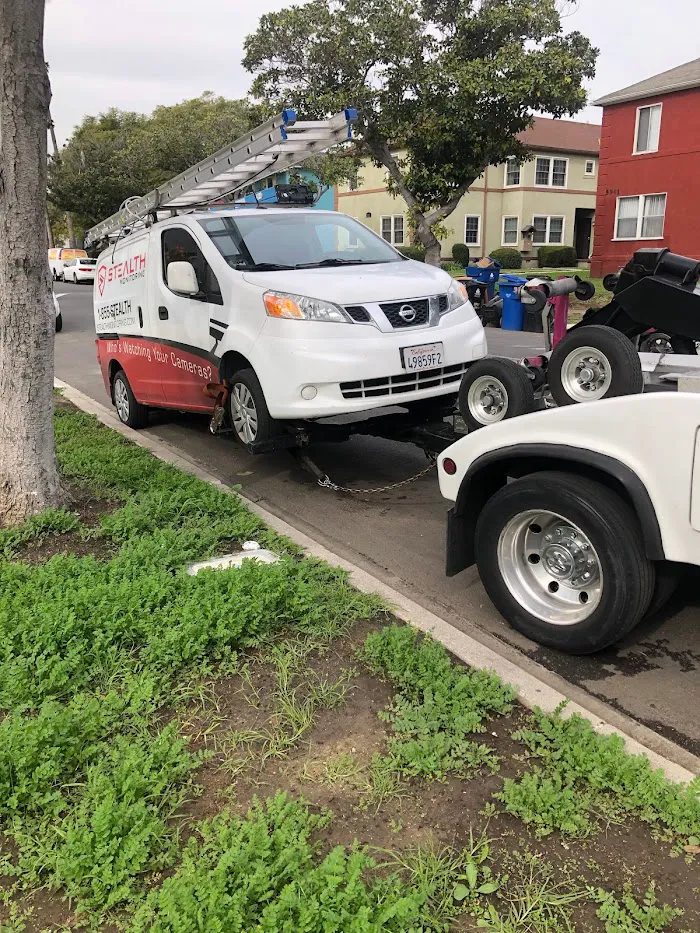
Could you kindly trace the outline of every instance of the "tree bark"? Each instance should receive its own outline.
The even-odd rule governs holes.
[[[46,189],[47,131],[50,90],[43,49],[44,0],[0,0],[0,439],[0,525],[18,523],[32,514],[59,503],[60,489],[55,458],[53,424],[54,316],[46,249]]]

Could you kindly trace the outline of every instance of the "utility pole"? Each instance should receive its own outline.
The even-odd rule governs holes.
[[[77,244],[75,234],[73,216],[70,211],[65,211],[66,224],[68,229],[69,241],[70,248],[76,248]],[[54,124],[49,111],[49,121],[48,125],[51,137],[53,152],[54,157],[56,161],[60,161],[60,157],[57,142]],[[51,234],[50,241],[53,239]],[[53,246],[52,241],[49,245]]]

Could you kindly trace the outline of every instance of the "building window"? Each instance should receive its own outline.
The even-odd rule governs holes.
[[[568,160],[566,159],[543,157],[536,158],[535,180],[535,184],[539,186],[566,187],[568,164]]]
[[[517,246],[519,239],[519,217],[515,216],[508,216],[503,218],[503,233],[502,244],[505,246]]]
[[[564,216],[535,216],[533,219],[533,225],[535,229],[533,235],[533,244],[538,245],[555,245],[563,243],[564,220]]]
[[[658,151],[659,145],[662,104],[649,106],[637,108],[637,117],[634,154]]]
[[[586,160],[585,165],[585,176],[594,176],[596,172],[596,165],[595,160]]]
[[[508,187],[520,185],[521,177],[521,166],[515,158],[510,158],[506,163],[506,174],[505,185]]]
[[[472,245],[476,246],[480,245],[480,215],[467,215],[465,218],[465,237],[464,241],[466,245]]]
[[[391,216],[386,216],[381,218],[381,234],[383,239],[394,245],[402,245],[404,242],[404,219],[403,215],[395,215]]]
[[[663,237],[666,201],[666,193],[619,198],[617,202],[617,215],[615,233],[615,239],[622,240],[659,239]]]

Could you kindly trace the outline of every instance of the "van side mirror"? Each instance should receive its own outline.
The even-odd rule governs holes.
[[[167,268],[167,282],[168,288],[174,292],[186,295],[193,296],[199,294],[200,290],[195,270],[192,264],[186,261],[172,261]]]

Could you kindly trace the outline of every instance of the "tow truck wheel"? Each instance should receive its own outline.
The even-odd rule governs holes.
[[[136,400],[125,373],[120,368],[114,376],[112,385],[113,397],[117,414],[121,422],[134,429],[146,427],[148,422],[148,408],[142,405]]]
[[[554,399],[559,406],[641,393],[643,389],[643,375],[638,354],[632,342],[622,333],[609,327],[600,325],[590,325],[576,330],[565,337],[558,345],[552,354],[548,368],[549,388]]]
[[[479,572],[485,589],[495,606],[516,630],[538,643],[572,654],[590,654],[605,648],[622,639],[642,619],[651,602],[655,581],[655,567],[646,557],[641,528],[632,510],[622,498],[597,481],[566,473],[542,471],[507,484],[488,501],[478,519],[475,544]]]
[[[270,416],[260,383],[252,367],[238,371],[230,380],[229,410],[231,423],[238,440],[245,444],[250,444],[269,440],[278,433],[276,421]]]
[[[536,407],[533,386],[526,369],[512,360],[497,358],[487,358],[472,364],[464,375],[460,387],[458,401],[459,410],[470,431],[474,430],[534,411]]]

